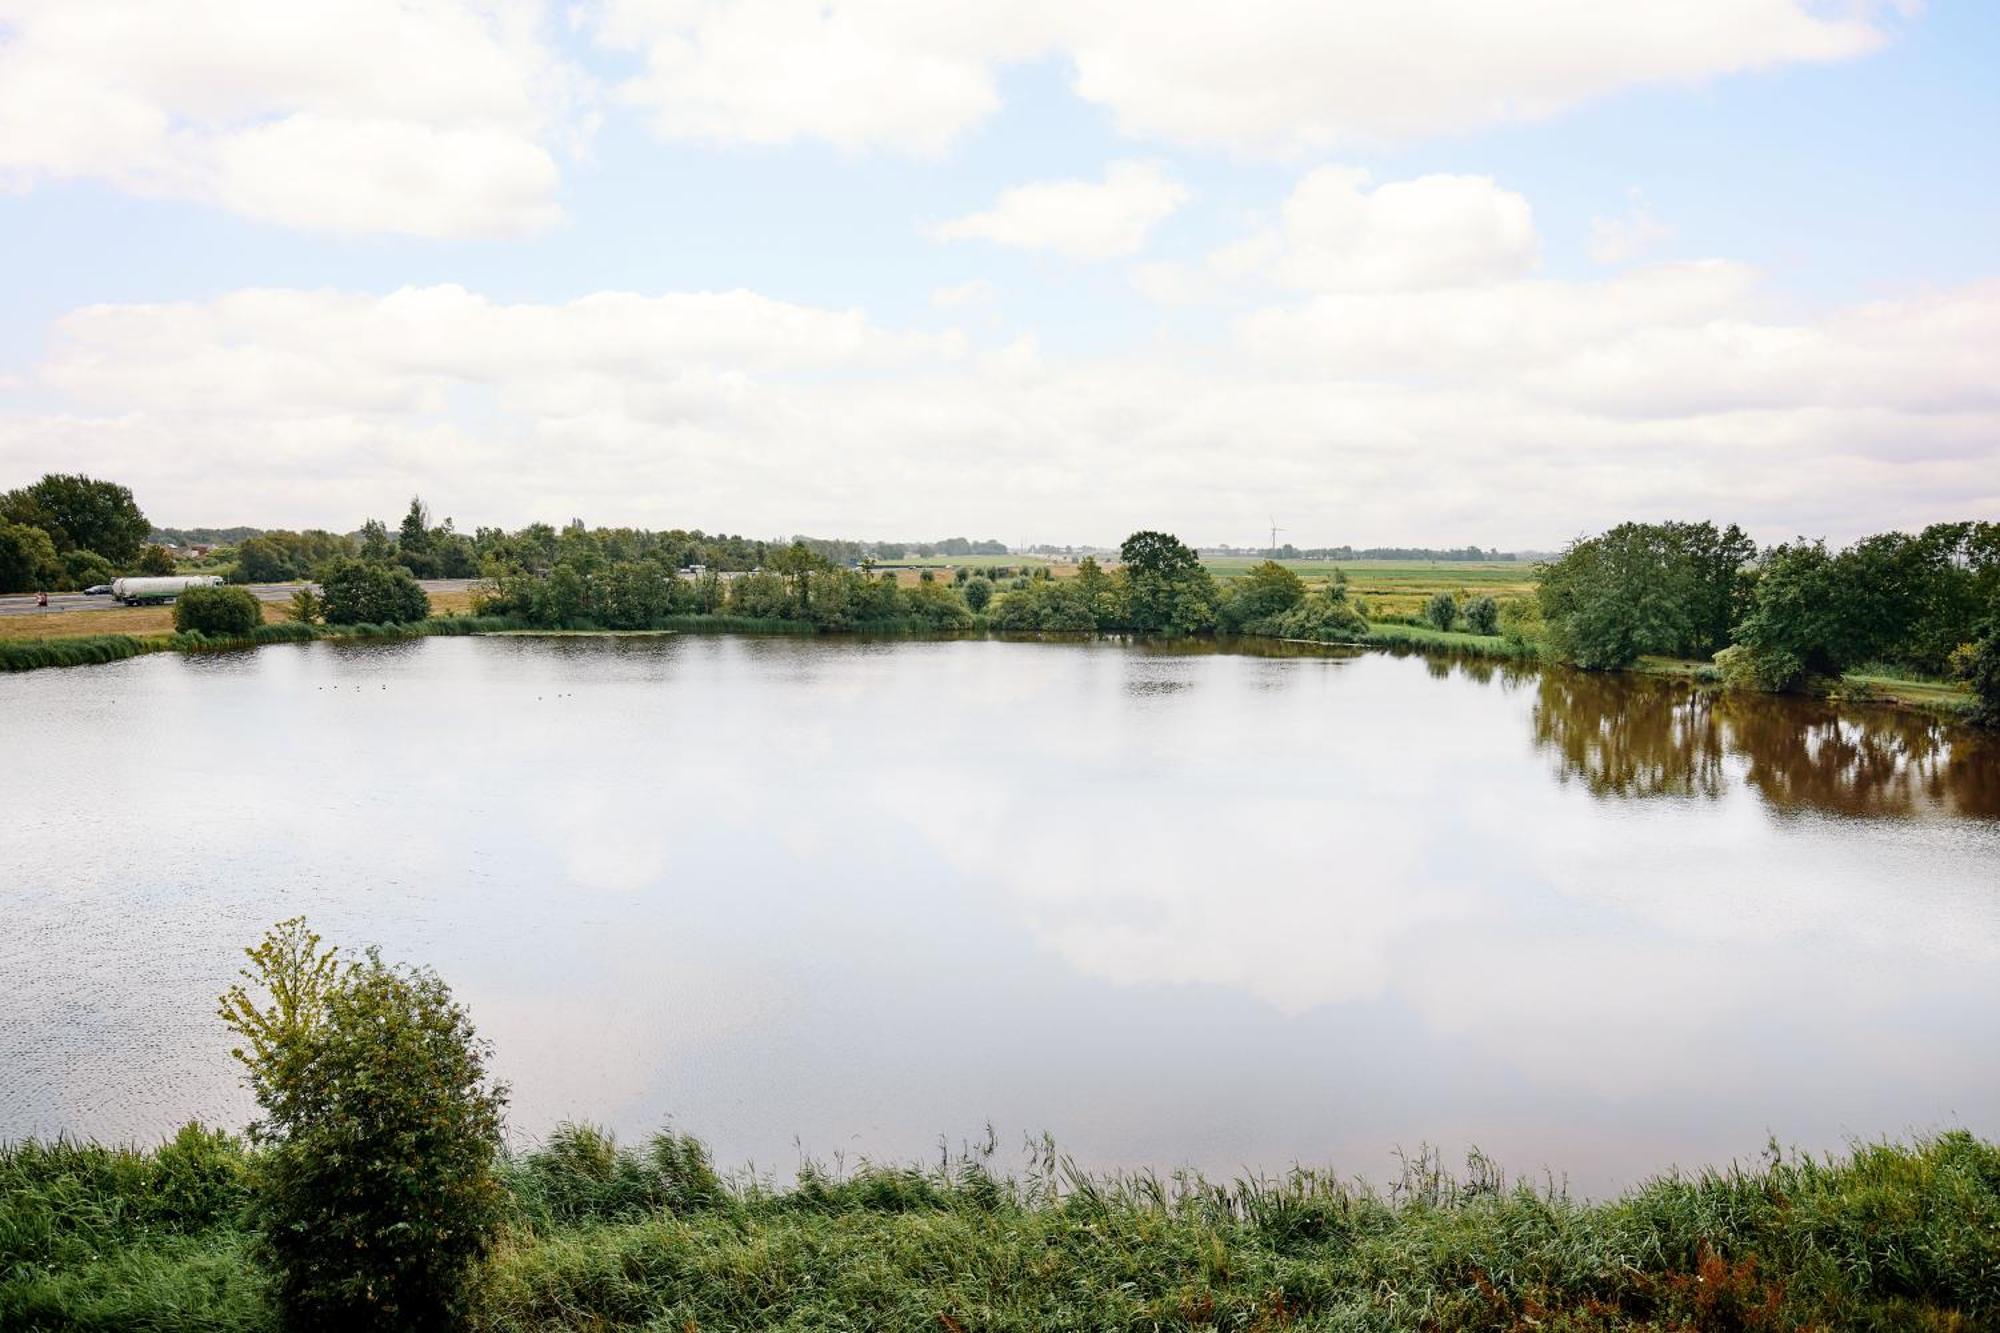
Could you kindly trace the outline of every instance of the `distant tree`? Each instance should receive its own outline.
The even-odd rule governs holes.
[[[110,582],[118,571],[108,560],[93,551],[78,549],[62,554],[63,581],[69,589],[81,589]]]
[[[373,562],[386,562],[394,558],[395,548],[386,527],[380,520],[368,519],[362,526],[360,537],[360,559]]]
[[[22,592],[35,591],[54,586],[63,576],[64,569],[50,536],[42,528],[22,523],[0,523],[0,592]]]
[[[1214,627],[1216,592],[1213,582],[1193,551],[1171,534],[1143,530],[1128,537],[1121,546],[1122,572],[1126,586],[1126,619],[1134,630],[1159,633],[1190,633]]]
[[[1222,627],[1233,632],[1267,634],[1272,632],[1272,621],[1303,601],[1308,593],[1305,584],[1296,574],[1273,560],[1265,560],[1223,587],[1219,601],[1218,616]]]
[[[430,611],[427,595],[406,569],[360,560],[342,558],[330,563],[321,578],[324,619],[330,624],[372,623],[377,624],[415,622],[426,618]]]
[[[159,544],[149,544],[142,549],[137,560],[137,568],[140,574],[150,576],[169,576],[175,574],[177,566],[173,554]]]
[[[241,587],[188,587],[174,600],[174,623],[176,631],[235,637],[248,636],[262,621],[262,605],[251,592]]]
[[[791,545],[771,553],[766,561],[767,569],[786,581],[792,591],[795,611],[802,619],[810,615],[810,580],[813,572],[827,567],[827,562],[804,542],[795,540]]]
[[[1436,629],[1450,631],[1458,619],[1459,609],[1455,598],[1451,593],[1442,591],[1433,595],[1426,601],[1423,614],[1426,621]]]
[[[1500,615],[1498,604],[1494,598],[1483,595],[1468,599],[1461,612],[1469,632],[1480,635],[1493,636],[1499,632]]]
[[[289,619],[302,624],[311,624],[320,620],[324,613],[324,607],[318,594],[311,587],[300,587],[293,595],[289,602],[287,612]]]
[[[420,496],[413,496],[399,529],[397,547],[400,552],[420,554],[427,553],[430,547],[430,513]]]
[[[962,591],[965,602],[972,611],[980,612],[985,610],[993,596],[993,584],[984,577],[973,576],[965,581]]]
[[[251,1132],[264,1147],[250,1201],[258,1256],[270,1267],[281,1325],[295,1329],[447,1330],[466,1326],[478,1265],[496,1240],[506,1201],[496,1168],[506,1090],[488,1077],[489,1050],[444,982],[431,971],[388,966],[372,948],[360,963],[342,960],[296,918],[280,924],[253,950],[241,983],[222,995],[220,1014],[243,1044],[234,1052],[264,1113]]]
[[[111,482],[96,480],[83,475],[50,473],[29,486],[0,495],[0,523],[26,524],[45,530],[59,555],[75,549],[91,550],[122,568],[136,560],[151,528],[128,488]]]

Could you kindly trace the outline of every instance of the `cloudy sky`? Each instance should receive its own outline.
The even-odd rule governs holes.
[[[2000,7],[1978,0],[1017,0],[0,0],[0,486],[62,468],[126,480],[158,523],[352,527],[420,493],[462,525],[568,519],[751,532],[1101,543],[1155,525],[1200,542],[1260,543],[1273,518],[1296,543],[1550,545],[1626,518],[1717,517],[1772,541],[2000,514]]]

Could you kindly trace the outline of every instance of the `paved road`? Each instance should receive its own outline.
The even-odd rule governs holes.
[[[118,608],[121,604],[108,595],[86,596],[80,593],[50,593],[48,609],[38,608],[33,594],[0,596],[0,616],[51,614],[64,611],[98,611]],[[244,584],[260,600],[267,602],[287,602],[302,584],[293,583]],[[427,594],[463,592],[477,581],[467,579],[420,580]]]

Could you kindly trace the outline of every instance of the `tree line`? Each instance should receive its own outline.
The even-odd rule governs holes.
[[[122,574],[171,574],[175,567],[171,553],[147,540],[152,528],[127,487],[81,475],[50,473],[30,485],[0,493],[0,593],[77,590],[109,581]]]
[[[1871,664],[1932,678],[1957,677],[1971,684],[1979,701],[1976,720],[2000,720],[2000,522],[1935,523],[1916,534],[1883,532],[1838,549],[1804,538],[1762,550],[1736,526],[1718,529],[1712,522],[1625,523],[1595,537],[1579,539],[1538,569],[1537,606],[1550,655],[1586,669],[1622,669],[1648,654],[1713,662],[1725,682],[1775,693],[1809,689]]]

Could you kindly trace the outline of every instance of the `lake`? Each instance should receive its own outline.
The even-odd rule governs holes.
[[[997,1127],[1003,1151],[1044,1129],[1086,1165],[1282,1170],[1297,1160],[1381,1179],[1397,1146],[1481,1147],[1519,1175],[1550,1169],[1593,1194],[1668,1167],[1753,1158],[1770,1138],[1813,1149],[1955,1125],[2000,1138],[2000,753],[1910,716],[1838,712],[1801,700],[1707,698],[1675,683],[1366,653],[1004,641],[900,642],[694,636],[620,639],[516,637],[302,645],[0,677],[0,1138],[66,1133],[151,1143],[193,1115],[235,1126],[250,1118],[213,1001],[266,926],[301,912],[332,941],[436,966],[495,1045],[519,1139],[578,1117],[636,1136],[669,1122],[710,1142],[719,1161],[789,1175],[801,1158],[923,1158]]]

